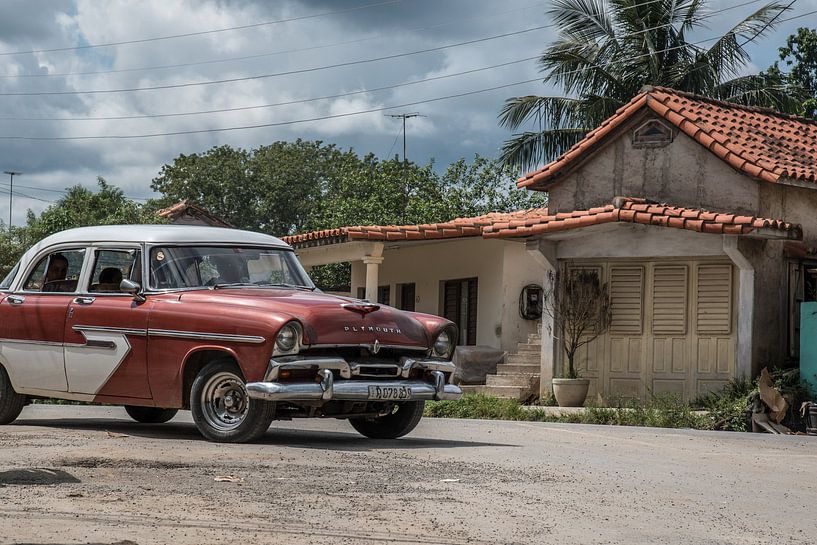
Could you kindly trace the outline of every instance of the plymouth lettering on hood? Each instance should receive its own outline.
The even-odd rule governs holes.
[[[402,334],[402,331],[398,328],[391,327],[369,326],[359,326],[349,325],[344,327],[344,332],[378,332],[389,333]]]

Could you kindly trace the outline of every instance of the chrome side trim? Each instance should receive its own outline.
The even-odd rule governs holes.
[[[259,336],[251,336],[230,334],[208,333],[186,331],[155,329],[147,329],[148,336],[153,337],[178,338],[232,342],[259,344],[266,342],[266,338]]]
[[[76,325],[71,328],[77,333],[88,332],[113,333],[121,333],[126,335],[143,336],[147,335],[147,329],[135,329],[99,326]]]
[[[0,339],[0,343],[19,344],[29,345],[50,346],[56,346],[60,347],[64,346],[62,342],[46,341],[35,340],[19,339],[8,339],[4,338]]]

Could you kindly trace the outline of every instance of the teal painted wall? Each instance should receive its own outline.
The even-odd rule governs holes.
[[[803,302],[801,306],[800,335],[800,377],[811,385],[813,391],[817,392],[817,302]]]

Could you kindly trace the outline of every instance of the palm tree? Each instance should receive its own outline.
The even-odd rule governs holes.
[[[719,38],[708,48],[687,39],[690,33],[702,28],[708,16],[704,10],[705,0],[554,0],[547,12],[559,28],[558,39],[545,50],[538,61],[546,83],[553,83],[560,87],[565,96],[524,96],[507,99],[499,116],[501,126],[516,130],[526,123],[538,123],[538,130],[516,133],[502,146],[501,161],[519,169],[530,169],[561,154],[638,93],[644,85],[659,85],[741,104],[769,107],[794,114],[799,105],[797,90],[787,87],[783,78],[770,72],[754,75],[740,75],[750,59],[744,46],[774,28],[775,22],[788,7],[775,2],[765,5],[741,21]]]

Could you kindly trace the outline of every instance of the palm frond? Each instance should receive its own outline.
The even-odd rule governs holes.
[[[581,104],[581,99],[551,96],[524,96],[522,97],[514,97],[506,100],[498,117],[501,126],[514,130],[526,122],[537,119],[545,126],[558,126],[575,118],[577,111]]]
[[[801,111],[803,102],[810,96],[806,91],[796,86],[789,84],[781,74],[767,73],[739,77],[722,83],[713,89],[713,96],[722,100],[744,105],[771,108],[785,113],[796,114]]]
[[[603,40],[615,40],[616,36],[613,22],[604,0],[554,0],[546,12],[560,29],[560,34],[564,37],[576,40],[596,41]]]
[[[712,67],[713,71],[720,75],[721,79],[737,77],[741,69],[751,58],[745,47],[748,43],[766,34],[774,29],[776,25],[775,20],[788,8],[777,1],[763,6],[736,24],[710,47],[702,56]]]
[[[584,137],[589,129],[583,128],[560,128],[537,132],[526,132],[512,135],[512,138],[503,143],[500,154],[500,160],[503,164],[526,172],[534,169],[546,161],[554,159],[569,149]]]

